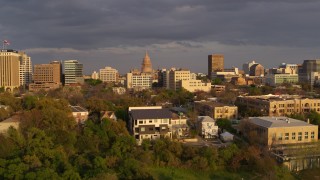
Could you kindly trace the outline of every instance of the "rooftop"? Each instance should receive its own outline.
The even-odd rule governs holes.
[[[267,94],[269,95],[253,96],[238,96],[242,98],[247,98],[247,99],[251,98],[252,99],[258,99],[264,101],[283,101],[287,100],[302,99],[307,99],[307,97],[305,97],[298,95],[289,95],[287,94],[279,95]],[[312,99],[311,97],[310,99]]]
[[[74,112],[87,112],[88,110],[80,106],[70,106],[70,107],[73,113]]]
[[[262,127],[271,128],[283,127],[287,127],[312,126],[318,126],[310,124],[301,120],[280,116],[278,117],[273,117],[265,116],[263,117],[249,117],[249,121],[252,123]]]
[[[198,116],[198,121],[205,122],[214,122],[216,121],[212,118],[208,116]]]
[[[206,105],[210,106],[211,107],[223,107],[227,106],[231,107],[235,107],[235,105],[224,104],[222,103],[211,101],[195,101],[195,103]]]
[[[172,113],[168,110],[170,109],[135,109],[128,112],[132,114],[133,119],[162,119],[166,118],[167,119],[171,119],[172,117]]]

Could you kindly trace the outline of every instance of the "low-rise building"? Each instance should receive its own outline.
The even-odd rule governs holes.
[[[320,99],[318,99],[306,98],[299,95],[276,95],[268,94],[270,95],[252,96],[238,96],[236,100],[236,105],[245,107],[248,109],[253,109],[259,112],[263,115],[268,116],[283,116],[292,114],[297,113],[304,113],[309,112],[312,110],[317,112],[320,113]]]
[[[172,134],[176,136],[177,138],[187,136],[189,133],[189,126],[187,125],[187,121],[188,119],[186,115],[182,112],[178,110],[176,109],[178,108],[171,108],[172,116],[171,125],[172,123]]]
[[[250,126],[250,131],[255,131],[260,140],[259,139],[260,144],[268,146],[276,145],[306,143],[314,142],[318,140],[318,126],[310,124],[301,120],[281,116],[273,117],[265,116],[263,117],[250,117],[247,121]]]
[[[198,111],[200,115],[209,116],[215,119],[220,119],[222,118],[227,119],[234,120],[238,118],[238,107],[233,105],[228,105],[217,102],[207,101],[196,101],[195,104],[195,109]]]
[[[101,113],[101,120],[107,118],[105,119],[109,119],[112,120],[117,121],[117,118],[114,112],[115,111],[101,111],[100,115]]]
[[[271,86],[282,85],[280,84],[288,83],[292,84],[294,83],[298,83],[299,79],[298,74],[271,74],[267,75],[265,79],[266,83],[267,84]]]
[[[163,138],[167,137],[171,139],[172,137],[172,123],[171,125],[172,117],[172,113],[168,110],[170,109],[164,109],[163,110],[161,106],[150,106],[146,107],[129,107],[128,113],[129,115],[129,127],[130,131],[136,140],[139,146],[142,142],[144,139],[155,140],[153,139]]]
[[[218,126],[216,126],[215,120],[208,116],[198,116],[198,130],[199,130],[202,137],[205,138],[213,138],[218,136]]]
[[[317,145],[318,137],[318,125],[313,125],[303,121],[286,117],[279,116],[277,117],[251,117],[247,120],[243,120],[242,131],[245,136],[249,139],[263,146],[265,146],[276,159],[290,170],[294,171],[298,171],[304,169],[315,167],[320,165],[320,151]]]
[[[76,122],[80,124],[80,123],[84,123],[88,118],[89,113],[88,110],[80,106],[70,106],[70,107],[72,111],[72,115],[75,119]]]
[[[179,86],[185,89],[190,92],[202,91],[206,92],[210,92],[211,90],[211,83],[209,82],[203,82],[200,80],[182,80],[180,81],[179,82]]]
[[[5,120],[0,122],[0,133],[7,133],[8,129],[11,127],[16,128],[14,129],[18,129],[20,124],[20,120],[19,115],[15,115]]]

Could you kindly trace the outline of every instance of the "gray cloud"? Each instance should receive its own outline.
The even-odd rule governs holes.
[[[35,62],[45,62],[51,60],[48,58],[78,58],[88,64],[89,71],[103,64],[107,65],[113,63],[112,59],[117,59],[124,64],[126,58],[134,57],[135,64],[140,64],[141,54],[140,50],[149,48],[155,53],[159,53],[159,57],[173,58],[170,62],[181,64],[181,53],[189,54],[183,60],[193,65],[194,58],[202,58],[204,67],[207,54],[219,51],[228,54],[232,57],[237,57],[235,47],[242,49],[242,63],[250,59],[250,55],[257,56],[267,59],[271,53],[278,54],[274,51],[280,48],[294,49],[298,52],[307,53],[306,48],[318,48],[320,43],[319,34],[320,24],[317,19],[320,15],[320,2],[315,0],[302,1],[298,0],[223,0],[186,0],[182,1],[174,0],[163,0],[159,1],[141,0],[134,1],[130,0],[69,0],[65,1],[61,0],[52,1],[48,0],[12,0],[3,2],[0,8],[0,17],[5,17],[0,20],[0,38],[12,40],[12,48],[29,50]],[[261,51],[259,55],[251,51],[255,49],[268,49],[269,52]],[[124,71],[131,68],[118,63]],[[241,64],[240,60],[231,59],[236,65]],[[288,55],[289,60],[297,56]],[[165,66],[165,61],[161,60],[161,66]],[[90,59],[95,59],[96,63],[92,63]],[[166,53],[171,53],[172,55],[164,55]],[[220,45],[218,47],[211,44]],[[265,47],[275,47],[270,49]]]

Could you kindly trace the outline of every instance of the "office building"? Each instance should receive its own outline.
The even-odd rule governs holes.
[[[65,85],[78,84],[82,84],[84,82],[83,75],[83,64],[80,63],[76,60],[68,60],[64,61],[64,67],[65,81]]]
[[[62,84],[62,63],[59,61],[53,61],[49,64],[40,64],[34,65],[33,82],[34,83],[29,84],[29,90],[32,91],[37,91],[41,89],[46,90],[54,89],[59,88]]]
[[[265,78],[265,83],[271,86],[273,86],[280,85],[285,83],[290,84],[298,83],[299,79],[298,74],[268,74]]]
[[[211,54],[213,55],[208,55],[208,77],[211,78],[212,76],[212,72],[214,72],[223,71],[224,69],[224,55],[220,54]]]
[[[6,91],[11,91],[11,93],[14,89],[18,89],[20,85],[21,86],[27,85],[31,82],[32,66],[31,62],[31,58],[28,56],[23,52],[19,52],[15,50],[9,49],[4,49],[0,51],[0,87],[4,87]]]
[[[252,76],[257,76],[261,77],[264,76],[264,67],[260,64],[253,64],[250,68],[249,75]]]
[[[19,52],[20,58],[20,67],[19,74],[20,82],[20,86],[25,86],[29,85],[32,81],[32,66],[31,57],[27,56],[27,54],[23,52]]]
[[[130,89],[132,88],[139,89],[148,89],[152,87],[153,78],[152,74],[148,73],[136,73],[132,71],[129,73],[127,73],[126,78],[126,87]]]
[[[249,75],[250,73],[250,67],[255,64],[259,64],[257,63],[253,60],[252,62],[248,62],[243,64],[243,70],[246,75]]]
[[[118,75],[119,77],[118,70],[115,69],[111,67],[105,67],[104,69],[100,69],[99,75],[99,79],[103,81],[103,82],[110,83],[114,83],[118,81]]]
[[[181,82],[179,81],[186,80],[184,81],[190,80],[190,70],[182,69],[171,69],[169,73],[169,89],[177,90],[182,88],[181,86]]]

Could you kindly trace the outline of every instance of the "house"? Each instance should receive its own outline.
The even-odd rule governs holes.
[[[0,122],[0,133],[6,133],[9,128],[12,127],[16,129],[18,129],[20,124],[20,119],[18,115],[15,115],[5,120]]]
[[[129,107],[128,113],[129,115],[129,129],[139,145],[141,145],[142,141],[145,139],[153,140],[154,139],[163,138],[167,137],[171,139],[172,137],[172,123],[171,125],[172,117],[172,113],[168,110],[170,109],[164,109],[163,110],[161,106],[149,106],[145,107]]]
[[[218,126],[216,126],[215,121],[215,120],[208,116],[198,116],[198,129],[200,132],[202,137],[205,138],[210,138],[217,137],[218,133]]]
[[[178,107],[175,107],[170,109],[172,113],[172,118],[171,122],[172,126],[172,134],[176,136],[178,138],[182,136],[185,136],[189,134],[189,126],[187,124],[187,119],[188,119],[186,115],[181,111],[180,111]]]
[[[72,113],[72,115],[75,119],[77,123],[84,123],[88,118],[89,113],[88,110],[80,106],[70,106]]]
[[[101,120],[105,118],[107,119],[111,119],[112,120],[117,121],[117,118],[114,112],[112,111],[101,111],[100,115],[101,113]]]

